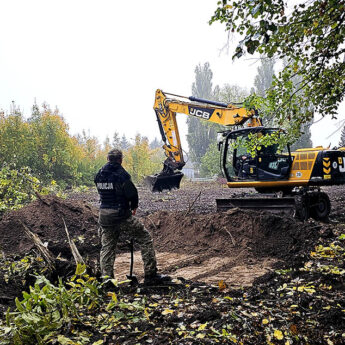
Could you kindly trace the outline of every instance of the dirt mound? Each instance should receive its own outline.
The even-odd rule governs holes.
[[[170,213],[164,211],[158,212],[146,218],[146,226],[152,231],[156,244],[156,248],[160,251],[171,251],[183,253],[198,254],[204,255],[208,252],[219,253],[223,255],[233,255],[236,250],[245,250],[257,257],[275,257],[281,259],[287,259],[305,250],[308,243],[320,235],[309,223],[302,223],[294,219],[268,213],[263,213],[236,209],[221,213],[184,215],[184,212]]]
[[[155,246],[158,252],[163,253],[159,261],[164,263],[163,269],[174,276],[182,276],[195,280],[210,282],[216,282],[223,279],[233,285],[250,285],[254,279],[262,275],[274,265],[277,267],[285,262],[298,266],[320,235],[321,226],[315,226],[315,223],[303,223],[294,219],[268,213],[236,209],[225,213],[191,214],[187,215],[183,212],[170,213],[165,211],[161,211],[145,218],[146,227],[152,232],[155,242]]]
[[[163,272],[199,281],[214,282],[223,279],[236,285],[249,284],[256,278],[264,274],[278,261],[286,261],[290,264],[299,259],[303,253],[307,253],[312,244],[319,236],[320,225],[315,227],[315,223],[302,223],[293,219],[273,214],[234,209],[224,213],[213,212],[205,214],[193,213],[186,211],[159,211],[141,218],[154,238],[158,259],[159,269]],[[71,235],[82,255],[95,261],[99,254],[100,247],[98,235],[97,209],[82,200],[65,200],[52,196],[34,202],[20,210],[7,213],[0,222],[0,245],[5,254],[25,254],[33,248],[33,242],[24,235],[22,220],[32,231],[38,234],[42,241],[48,243],[48,248],[56,255],[60,254],[66,258],[71,258],[71,252],[67,242],[63,221],[64,219]],[[127,238],[124,234],[120,239],[118,252],[121,253],[116,260],[115,270],[125,276],[127,272],[129,248],[126,242]],[[139,253],[136,253],[136,275],[143,276]]]
[[[5,214],[0,222],[0,246],[5,254],[24,254],[30,251],[33,246],[32,241],[25,235],[21,222],[25,223],[32,231],[39,235],[42,241],[48,243],[48,247],[56,256],[60,253],[66,257],[70,257],[71,253],[67,241],[63,220],[65,220],[68,230],[77,243],[77,246],[82,255],[91,255],[99,250],[99,240],[97,234],[98,225],[96,211],[88,204],[82,201],[72,201],[64,200],[55,196],[47,196],[28,205],[16,211],[12,211]]]

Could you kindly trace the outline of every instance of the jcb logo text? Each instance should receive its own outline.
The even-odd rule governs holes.
[[[212,110],[211,112],[200,109],[195,108],[193,107],[189,107],[189,113],[190,115],[198,117],[204,119],[209,120],[213,112]]]

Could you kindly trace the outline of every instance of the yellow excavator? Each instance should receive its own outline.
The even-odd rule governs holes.
[[[176,118],[177,113],[193,116],[206,121],[231,127],[231,129],[218,133],[218,143],[221,167],[229,188],[255,188],[258,193],[227,199],[217,199],[217,210],[224,210],[235,207],[255,209],[269,209],[275,211],[286,211],[292,210],[301,219],[313,218],[323,220],[327,219],[330,212],[330,201],[326,193],[320,190],[321,186],[345,184],[345,147],[336,150],[320,147],[299,149],[292,153],[288,144],[284,151],[278,151],[278,144],[258,147],[254,156],[247,152],[246,144],[253,136],[272,135],[285,135],[282,129],[264,127],[255,109],[247,109],[240,104],[234,103],[229,104],[193,97],[180,96],[156,90],[154,108],[163,142],[163,148],[167,157],[163,164],[163,168],[160,173],[146,177],[145,182],[154,193],[179,187],[183,175],[181,171],[185,163]]]

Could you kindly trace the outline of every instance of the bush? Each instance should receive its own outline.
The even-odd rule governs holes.
[[[41,345],[55,343],[70,345],[97,344],[103,344],[103,341],[90,342],[90,338],[98,334],[106,328],[113,329],[120,319],[130,319],[134,316],[145,319],[144,308],[140,303],[134,302],[130,303],[119,301],[115,292],[109,292],[105,295],[103,291],[105,285],[111,281],[115,287],[118,283],[113,279],[102,283],[87,274],[85,265],[78,264],[75,275],[64,284],[61,278],[56,286],[43,276],[38,276],[35,285],[27,292],[23,292],[23,300],[16,299],[16,312],[7,311],[5,323],[0,323],[0,343],[6,345]],[[110,297],[110,301],[105,300],[105,297]]]

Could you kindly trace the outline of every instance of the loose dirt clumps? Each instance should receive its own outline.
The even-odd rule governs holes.
[[[182,276],[190,279],[214,283],[220,280],[225,280],[228,284],[237,286],[250,285],[254,279],[263,274],[278,262],[288,261],[292,263],[296,260],[311,247],[311,243],[319,236],[319,231],[313,225],[278,215],[235,209],[224,213],[194,214],[187,215],[183,212],[170,213],[165,211],[161,211],[145,218],[146,227],[152,232],[158,252],[164,253],[158,262],[164,262],[163,270],[174,276]]]
[[[5,255],[23,255],[30,251],[34,246],[33,242],[25,235],[21,222],[28,226],[29,229],[40,237],[43,243],[46,242],[49,249],[56,255],[71,256],[63,221],[64,220],[71,235],[74,239],[81,254],[87,256],[99,251],[99,241],[97,235],[98,228],[96,211],[88,204],[81,201],[71,201],[62,199],[55,196],[45,196],[42,200],[38,200],[16,211],[12,211],[5,214],[0,222],[0,246]]]
[[[156,248],[160,251],[173,251],[179,253],[199,254],[203,256],[216,253],[223,255],[235,256],[238,250],[244,250],[256,257],[273,257],[281,259],[288,259],[292,254],[296,255],[308,245],[308,240],[318,236],[318,231],[310,230],[310,226],[290,218],[268,213],[263,213],[246,210],[234,209],[227,212],[202,215],[198,214],[186,215],[182,212],[176,213],[170,213],[163,210],[145,218],[146,226],[152,231],[156,244]]]
[[[303,223],[289,217],[260,212],[235,209],[220,214],[215,211],[214,206],[217,195],[224,197],[228,190],[211,186],[211,188],[186,188],[157,196],[141,191],[141,207],[138,214],[153,237],[157,253],[159,270],[176,277],[181,276],[187,279],[214,283],[224,279],[229,285],[238,286],[251,285],[254,280],[272,269],[274,265],[283,262],[291,264],[298,261],[303,254],[308,251],[325,227],[312,221]],[[82,195],[66,200],[53,196],[44,197],[19,210],[6,213],[0,223],[0,246],[5,255],[12,254],[24,255],[34,247],[32,241],[26,237],[21,222],[25,223],[31,230],[37,234],[53,253],[69,259],[71,254],[64,228],[63,219],[81,254],[94,260],[98,259],[100,248],[97,219],[97,195],[89,193],[85,202]],[[115,269],[119,279],[125,278],[129,268],[129,248],[124,235],[120,240]],[[140,278],[143,274],[139,247],[135,246],[135,273]]]

